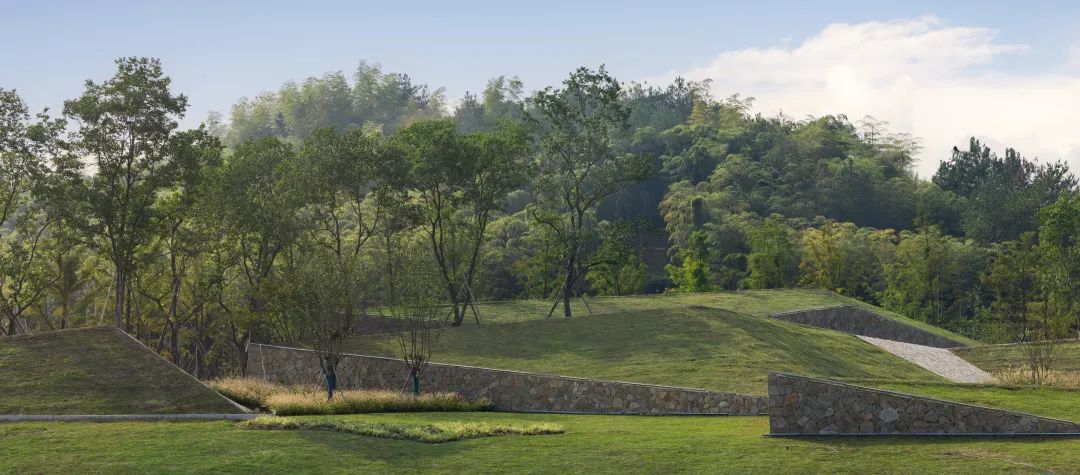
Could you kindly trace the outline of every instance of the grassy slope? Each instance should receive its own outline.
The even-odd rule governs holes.
[[[113,328],[94,328],[44,333],[4,339],[0,337],[0,414],[123,414],[146,413],[236,413],[237,408],[175,367]]]
[[[978,344],[974,340],[857,300],[826,291],[809,289],[777,289],[740,291],[608,297],[589,298],[589,305],[595,314],[603,314],[630,311],[646,311],[692,305],[723,309],[754,316],[764,316],[778,312],[841,305],[857,305],[876,312],[882,315],[958,341],[968,345]],[[543,319],[551,306],[551,302],[539,300],[517,300],[482,303],[479,307],[483,322],[496,323]],[[571,302],[574,315],[588,315],[588,310],[580,299]],[[561,315],[562,307],[556,310],[556,316]]]
[[[1080,391],[1045,387],[1016,387],[989,385],[975,385],[872,380],[854,380],[852,383],[878,388],[983,406],[1017,411],[1042,416],[1080,422]]]
[[[694,307],[672,308],[598,315],[494,324],[469,325],[445,331],[433,356],[435,361],[566,375],[761,394],[765,393],[765,380],[769,371],[785,371],[830,377],[942,381],[938,376],[886,353],[850,335],[713,309]],[[345,348],[354,353],[396,356],[398,352],[396,337],[389,335],[353,338]]]
[[[316,431],[245,431],[228,422],[172,423],[36,423],[0,424],[0,439],[5,447],[0,472],[23,473],[117,472],[242,473],[265,472],[282,473],[339,472],[362,473],[902,473],[1080,473],[1075,457],[1080,451],[1080,438],[836,438],[776,439],[760,437],[769,429],[766,417],[664,417],[586,416],[484,413],[450,414],[347,416],[354,421],[425,423],[445,421],[481,421],[517,424],[552,422],[566,427],[565,435],[487,438],[433,445]]]
[[[1015,368],[1024,368],[1027,364],[1023,345],[993,345],[958,349],[953,351],[958,355],[983,369],[992,373]],[[1060,371],[1080,372],[1080,342],[1076,341],[1059,343],[1053,354],[1056,362],[1054,368]]]

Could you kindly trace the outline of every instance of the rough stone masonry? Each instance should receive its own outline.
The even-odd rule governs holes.
[[[422,379],[422,389],[434,392],[455,392],[470,400],[487,398],[497,410],[550,412],[624,414],[678,414],[757,415],[764,414],[767,403],[766,397],[684,388],[600,380],[433,363],[426,370]],[[248,369],[249,375],[284,384],[319,384],[322,378],[315,353],[309,350],[252,344]],[[402,390],[409,376],[404,361],[398,359],[347,354],[338,367],[339,388]]]
[[[827,380],[781,373],[770,373],[768,380],[770,427],[770,435],[779,436],[802,435],[1044,435],[1053,434],[1080,435],[1080,424],[1011,411],[983,407],[869,388]]]

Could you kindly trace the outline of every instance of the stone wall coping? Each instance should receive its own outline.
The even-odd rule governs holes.
[[[816,311],[847,308],[864,311],[870,314],[888,321],[932,336],[941,338],[955,343],[958,346],[946,348],[946,349],[963,348],[970,347],[948,336],[936,334],[927,330],[911,324],[905,321],[892,318],[881,314],[877,312],[860,306],[847,304],[824,306],[770,313],[768,317],[773,318],[785,315],[792,315],[812,311]],[[816,326],[795,322],[787,321],[789,323],[817,328],[823,328]],[[851,333],[840,331],[843,333]]]
[[[1076,422],[1067,420],[1037,415],[1025,412],[1002,408],[984,406],[942,399],[928,396],[924,396],[864,386],[833,380],[816,377],[780,372],[770,372],[769,377],[776,376],[811,381],[836,386],[841,386],[853,389],[869,392],[888,395],[908,399],[927,400],[940,403],[966,407],[983,410],[998,411],[1050,421],[1071,424],[1076,424]]]
[[[609,383],[662,389],[704,393],[709,394],[720,394],[756,398],[763,398],[768,396],[719,391],[699,388],[693,388],[624,381],[598,379],[543,373],[530,372],[475,366],[432,362],[428,365],[452,368],[458,368],[532,376],[536,376],[594,383]],[[373,359],[396,362],[405,364],[404,360],[396,358],[348,353],[342,353],[343,356]],[[253,343],[250,345],[280,349],[313,353],[315,350],[260,343]]]

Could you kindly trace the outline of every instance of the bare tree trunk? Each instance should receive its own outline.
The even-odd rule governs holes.
[[[115,286],[114,307],[114,325],[118,328],[123,328],[123,312],[125,300],[125,279],[124,272],[119,264],[115,270],[115,277],[114,282]]]
[[[564,284],[563,293],[563,309],[564,317],[569,318],[572,316],[570,303],[572,298],[573,286],[576,279],[575,271],[576,257],[576,252],[571,255],[567,261],[566,269],[567,277]]]

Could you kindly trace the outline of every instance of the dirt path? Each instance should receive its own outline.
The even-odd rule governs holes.
[[[941,376],[953,382],[966,383],[983,383],[992,381],[992,376],[988,373],[963,359],[946,349],[863,336],[858,337],[884,350]]]

